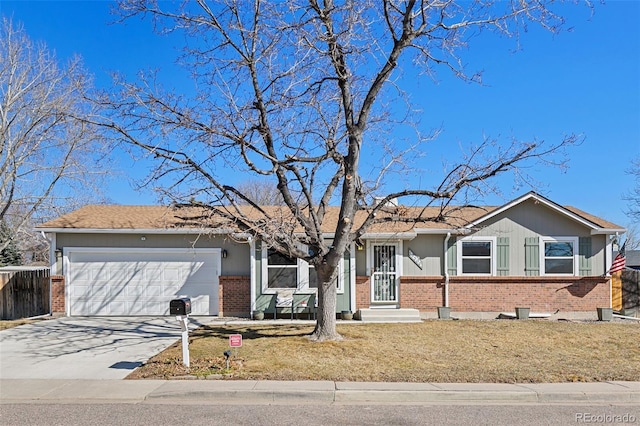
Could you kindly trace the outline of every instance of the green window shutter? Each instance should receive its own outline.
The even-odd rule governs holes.
[[[255,279],[257,294],[262,294],[262,245],[261,241],[256,241],[255,246],[254,259],[255,265],[255,269],[254,271],[255,275]]]
[[[457,250],[456,239],[455,237],[451,237],[448,242],[447,255],[448,256],[446,268],[449,275],[453,276],[457,275]]]
[[[496,252],[497,260],[497,276],[509,276],[509,237],[497,237],[497,248]]]
[[[588,276],[592,275],[592,237],[579,237],[579,276]]]
[[[525,276],[540,276],[540,262],[539,241],[539,237],[530,237],[525,239]]]

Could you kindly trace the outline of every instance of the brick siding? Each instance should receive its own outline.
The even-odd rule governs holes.
[[[51,307],[52,313],[65,313],[65,280],[64,276],[60,275],[51,275],[51,289],[52,305]]]
[[[355,309],[369,308],[371,299],[370,296],[370,280],[368,276],[356,276],[356,304]]]
[[[511,311],[517,306],[529,307],[533,310],[545,312],[566,311],[592,311],[597,307],[610,306],[610,288],[608,279],[601,277],[462,277],[450,277],[449,290],[449,303],[453,311],[464,312],[492,312]],[[444,278],[440,276],[433,277],[400,277],[400,305],[404,308],[414,308],[423,311],[435,311],[438,306],[444,306]]]
[[[440,276],[433,276],[431,277],[401,277],[400,282],[399,294],[400,298],[400,307],[417,309],[421,311],[429,311],[436,310],[437,307],[443,306],[444,298],[444,278]]]
[[[250,317],[250,287],[251,285],[249,276],[219,276],[219,317],[227,316]]]

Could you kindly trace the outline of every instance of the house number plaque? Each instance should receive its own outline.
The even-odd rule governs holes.
[[[421,259],[410,249],[408,250],[409,258],[421,269],[423,268]]]

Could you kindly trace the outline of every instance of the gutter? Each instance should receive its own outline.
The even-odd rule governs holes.
[[[160,234],[191,234],[214,235],[225,235],[235,233],[235,229],[227,228],[35,228],[41,232],[58,233],[68,233],[73,234],[77,233],[102,234]]]

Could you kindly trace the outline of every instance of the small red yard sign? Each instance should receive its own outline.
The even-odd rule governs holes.
[[[242,345],[242,335],[240,334],[234,334],[229,336],[229,343],[230,347],[241,347]]]

